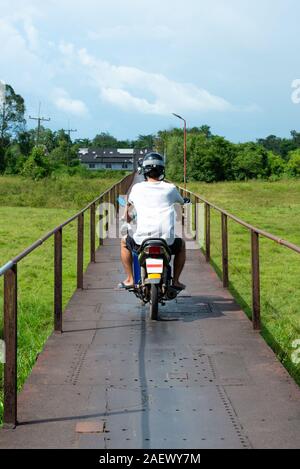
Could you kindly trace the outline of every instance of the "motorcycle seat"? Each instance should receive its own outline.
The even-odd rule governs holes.
[[[167,243],[164,239],[156,238],[148,238],[144,240],[138,251],[140,253],[147,247],[151,246],[156,247],[156,246],[160,246],[164,247],[167,252],[171,255],[171,252],[169,247]]]

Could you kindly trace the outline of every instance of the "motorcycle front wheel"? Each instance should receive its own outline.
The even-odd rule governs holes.
[[[150,319],[153,320],[157,320],[158,318],[158,300],[159,286],[155,284],[151,284],[150,303]]]

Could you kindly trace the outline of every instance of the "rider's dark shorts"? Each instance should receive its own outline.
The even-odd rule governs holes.
[[[183,243],[183,240],[180,238],[175,238],[175,240],[173,244],[169,246],[172,255],[177,255],[180,251],[182,247]],[[140,245],[137,245],[135,241],[132,237],[128,235],[126,239],[126,245],[127,249],[131,252],[133,251],[137,251],[139,249]]]

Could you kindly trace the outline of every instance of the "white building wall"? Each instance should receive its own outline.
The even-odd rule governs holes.
[[[122,163],[111,163],[111,168],[107,168],[105,163],[91,163],[96,167],[90,167],[90,164],[85,163],[83,165],[88,168],[86,169],[93,170],[108,169],[117,170],[133,170],[133,164],[131,163],[127,163],[127,168],[123,168],[123,167]]]

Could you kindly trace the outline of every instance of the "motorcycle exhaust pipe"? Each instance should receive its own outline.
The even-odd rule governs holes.
[[[174,288],[170,286],[167,291],[166,294],[166,298],[167,296],[168,300],[173,300],[177,297],[178,293],[178,291]]]

